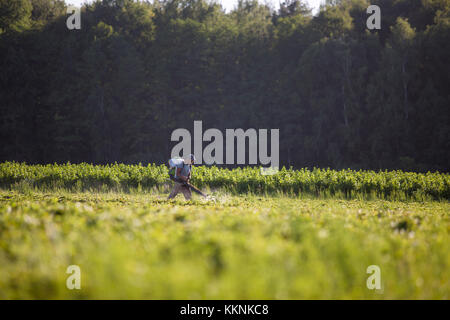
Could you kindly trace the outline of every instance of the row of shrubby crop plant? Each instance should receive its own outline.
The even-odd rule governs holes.
[[[308,169],[294,170],[283,168],[277,173],[273,175],[262,175],[258,167],[250,167],[231,169],[213,167],[199,166],[194,169],[192,183],[200,187],[208,187],[212,189],[221,189],[234,193],[265,193],[308,194],[317,196],[370,197],[389,199],[450,199],[450,174],[435,172],[420,173],[397,171],[367,171],[319,169]],[[0,186],[4,188],[11,188],[25,184],[34,188],[50,189],[55,188],[63,188],[81,190],[115,189],[120,190],[128,190],[136,188],[144,190],[162,186],[169,182],[168,169],[165,165],[150,164],[146,166],[138,165],[112,164],[108,165],[76,164],[62,164],[30,165],[14,162],[0,163]]]

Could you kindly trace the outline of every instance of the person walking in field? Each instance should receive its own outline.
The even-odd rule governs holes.
[[[170,177],[175,183],[174,187],[169,195],[168,199],[174,198],[177,194],[181,192],[184,196],[186,200],[190,200],[192,196],[189,182],[191,175],[192,170],[192,166],[195,162],[195,157],[192,153],[186,158],[188,159],[174,158],[169,160],[169,168],[170,166],[169,175]]]

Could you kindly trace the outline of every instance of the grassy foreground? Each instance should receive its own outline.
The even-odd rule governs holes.
[[[216,203],[197,200],[186,202],[180,198],[174,201],[165,201],[166,194],[127,193],[51,192],[2,190],[0,194],[0,299],[48,298],[77,299],[84,298],[205,299],[314,299],[318,298],[345,299],[367,298],[372,299],[413,298],[450,299],[449,274],[450,267],[449,222],[450,206],[449,202],[403,202],[376,200],[303,199],[292,197],[234,196],[218,194]],[[366,286],[368,265],[378,265],[381,269],[382,290],[369,290]],[[78,265],[81,269],[81,290],[67,290],[66,284],[68,265]]]

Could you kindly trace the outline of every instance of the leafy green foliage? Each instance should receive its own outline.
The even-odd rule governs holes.
[[[29,26],[32,8],[30,0],[18,0],[14,1],[4,0],[0,0],[0,35],[4,32],[8,32],[21,31],[27,29]]]
[[[232,170],[215,167],[196,166],[192,178],[192,183],[199,187],[207,187],[211,189],[221,189],[235,193],[251,193],[260,194],[271,193],[302,194],[327,197],[401,199],[450,199],[450,175],[446,174],[429,172],[425,174],[411,172],[393,171],[368,171],[317,169],[290,170],[283,168],[275,175],[262,175],[257,167],[236,168]],[[168,168],[164,165],[150,164],[146,166],[138,165],[113,164],[109,165],[74,164],[56,165],[27,165],[23,163],[8,162],[0,164],[0,186],[11,188],[27,184],[32,188],[45,188],[49,189],[62,188],[77,190],[99,189],[128,190],[138,188],[149,189],[161,187],[168,182]]]
[[[178,0],[156,1],[111,0],[95,1],[81,8],[82,30],[67,30],[67,16],[63,1],[43,0],[0,0],[0,16],[0,161],[26,161],[30,163],[74,162],[105,163],[161,163],[169,157],[171,148],[170,133],[177,128],[191,129],[194,120],[202,120],[205,128],[280,128],[280,164],[296,168],[308,167],[429,171],[448,171],[450,154],[449,72],[449,20],[450,0],[378,0],[382,15],[381,30],[366,30],[368,0],[328,1],[314,17],[303,1],[287,0],[275,11],[257,1],[239,1],[234,11],[225,12],[220,4],[203,0]]]

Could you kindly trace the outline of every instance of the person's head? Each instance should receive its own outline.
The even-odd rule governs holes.
[[[196,160],[194,155],[193,154],[189,154],[185,159],[185,163],[188,164],[192,165],[196,162],[194,161]]]

